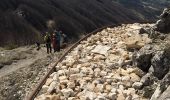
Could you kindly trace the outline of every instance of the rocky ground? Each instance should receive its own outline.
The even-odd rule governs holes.
[[[53,54],[47,54],[46,51],[45,46],[44,48],[42,44],[41,50],[37,51],[35,46],[31,46],[21,47],[11,50],[6,50],[1,48],[0,55],[0,66],[1,64],[0,73],[0,100],[23,100],[29,93],[39,82],[47,72],[50,68],[50,64],[54,62],[58,59],[57,58],[61,56],[62,52]]]
[[[43,93],[34,100],[66,100],[64,99],[71,100],[147,100],[152,98],[152,100],[156,100],[157,93],[155,91],[159,86],[160,81],[159,79],[160,77],[155,75],[156,71],[155,69],[158,67],[155,63],[146,62],[152,60],[146,58],[149,56],[142,55],[142,51],[147,45],[154,44],[155,40],[151,38],[153,34],[149,34],[146,32],[150,31],[154,24],[140,24],[136,23],[134,24],[128,24],[113,28],[108,28],[88,38],[87,40],[83,41],[67,55],[63,61],[59,63],[56,67],[57,72],[52,73],[42,88]],[[162,79],[165,73],[160,75]],[[155,53],[155,58],[157,57],[157,53]],[[143,66],[147,66],[146,70],[142,65]],[[155,66],[152,67],[150,66],[155,64]],[[156,96],[152,95],[156,93]]]

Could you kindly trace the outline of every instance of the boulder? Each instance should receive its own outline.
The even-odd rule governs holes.
[[[153,57],[151,61],[152,65],[154,69],[154,73],[153,71],[154,76],[159,77],[157,78],[162,79],[165,75],[166,74],[168,73],[170,67],[170,63],[168,57],[167,59],[167,55],[165,51],[157,51],[155,55]]]
[[[136,65],[137,66],[141,69],[146,72],[148,72],[149,69],[151,65],[151,61],[153,54],[154,51],[151,49],[154,48],[150,45],[147,45],[145,46],[137,52],[138,53],[134,55],[134,59],[136,59],[134,61]]]
[[[103,55],[107,55],[107,51],[112,48],[108,46],[97,45],[95,48],[95,50],[94,48],[91,52]]]

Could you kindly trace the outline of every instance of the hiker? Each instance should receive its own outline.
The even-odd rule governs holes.
[[[47,52],[48,54],[51,53],[52,50],[51,45],[51,38],[49,33],[47,31],[45,36],[44,39],[44,40],[46,43]]]
[[[56,47],[57,49],[56,42],[56,37],[55,33],[53,33],[52,38],[52,43],[54,51],[55,53],[57,50]]]
[[[35,50],[39,51],[41,49],[40,44],[39,42],[36,42],[36,45],[37,49]]]
[[[59,47],[64,48],[67,46],[68,40],[67,35],[62,32],[61,35],[61,46]]]
[[[61,31],[56,31],[55,29],[54,33],[55,31],[56,39],[56,49],[59,53],[60,50],[60,46],[61,36]]]
[[[62,43],[67,43],[68,41],[67,35],[62,32],[61,35],[63,39]]]

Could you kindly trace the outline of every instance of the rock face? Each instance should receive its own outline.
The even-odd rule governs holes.
[[[151,98],[152,94],[156,88],[155,81],[151,76],[159,70],[155,68],[165,66],[156,62],[156,61],[165,63],[166,61],[162,58],[165,56],[156,56],[152,50],[152,48],[146,47],[144,46],[152,42],[146,33],[140,34],[141,28],[146,27],[150,27],[150,24],[140,24],[136,23],[134,24],[128,24],[113,28],[108,28],[90,37],[83,41],[68,54],[63,61],[60,62],[56,67],[57,72],[50,75],[51,77],[47,81],[44,89],[48,90],[47,92],[37,97],[35,100],[40,100],[49,96],[48,93],[50,92],[51,95],[56,95],[62,100],[66,99],[73,100],[135,100],[141,100]],[[150,74],[147,74],[141,70],[148,71],[151,65],[153,65],[154,72]],[[148,48],[147,51],[145,51],[145,48]],[[162,71],[166,68],[163,67]],[[54,84],[57,80],[58,83]],[[136,61],[133,65],[133,61]]]
[[[149,45],[144,46],[141,50],[140,48],[139,52],[135,55],[136,59],[135,57],[136,61],[135,62],[137,66],[141,69],[146,72],[148,71],[151,65],[151,59],[153,55],[152,56],[153,52],[152,47]]]
[[[170,32],[170,28],[169,30],[170,24],[170,8],[165,8],[163,12],[160,16],[160,20],[157,21],[156,25],[156,29],[157,31],[166,32]]]
[[[166,45],[168,44],[160,43],[156,44],[150,44],[145,46],[141,49],[140,49],[136,55],[136,65],[141,69],[146,72],[148,72],[151,66],[153,68],[152,70],[154,75],[160,79],[161,79],[168,73],[170,66],[170,64],[169,59],[170,61],[169,54],[169,46]]]

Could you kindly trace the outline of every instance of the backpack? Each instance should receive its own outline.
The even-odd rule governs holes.
[[[48,43],[51,42],[51,39],[49,35],[46,35],[44,39],[44,41]]]

